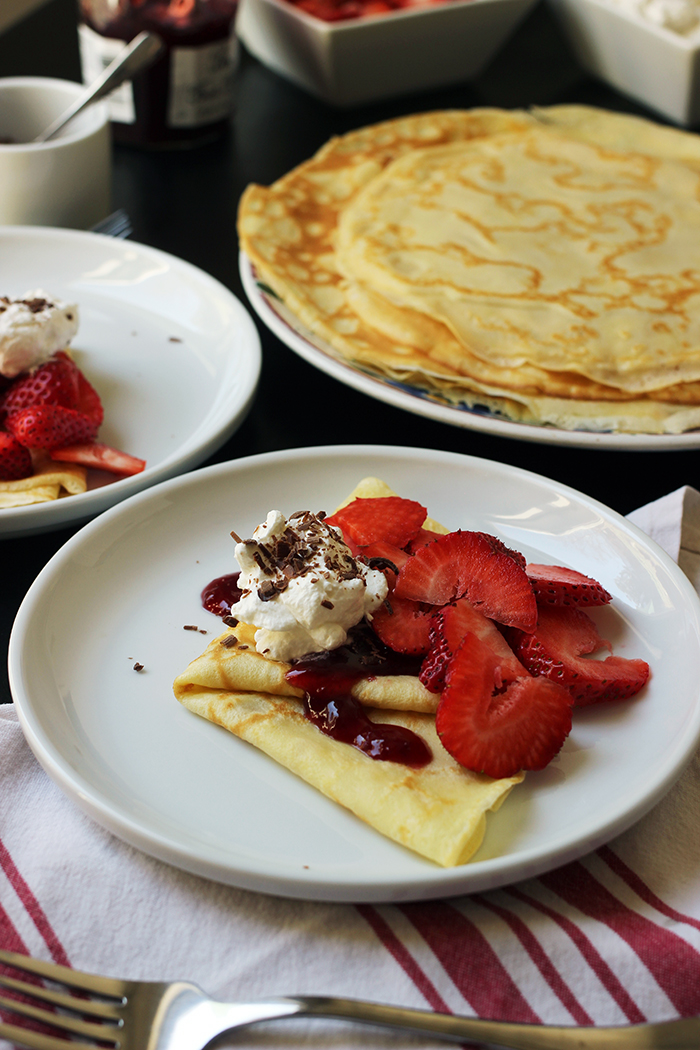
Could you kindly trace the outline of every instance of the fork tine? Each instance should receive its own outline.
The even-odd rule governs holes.
[[[99,1000],[77,998],[76,996],[45,988],[43,985],[36,985],[0,974],[0,986],[65,1009],[86,1015],[117,1021],[120,1016],[116,1004]]]
[[[70,1017],[54,1013],[39,1007],[0,995],[0,1008],[4,1009],[35,1020],[52,1027],[85,1037],[108,1042],[118,1043],[119,1028],[103,1023],[95,1023],[87,1022],[75,1017]]]
[[[46,1035],[30,1029],[0,1022],[0,1038],[7,1040],[11,1045],[27,1047],[31,1050],[67,1050],[76,1045],[70,1040]],[[79,1050],[101,1050],[96,1044],[84,1042],[79,1044]]]
[[[0,949],[0,964],[56,982],[83,991],[118,999],[123,999],[126,992],[126,983],[120,980],[87,973],[13,952]]]

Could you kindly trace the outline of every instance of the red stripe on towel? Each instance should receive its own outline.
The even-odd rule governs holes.
[[[624,1014],[630,1023],[642,1023],[647,1019],[610,967],[586,935],[572,920],[514,887],[509,887],[504,892],[529,905],[551,919],[568,935],[600,982]]]
[[[12,921],[0,903],[0,947],[7,951],[18,952],[22,954],[28,954],[28,950]],[[0,967],[5,972],[7,972],[5,967]]]
[[[541,883],[565,900],[592,918],[604,924],[628,944],[648,970],[681,1016],[686,1017],[700,1013],[700,954],[672,931],[654,923],[626,906],[593,877],[581,863],[577,862],[540,877]]]
[[[447,1013],[451,1012],[438,991],[408,950],[402,943],[379,913],[373,907],[365,905],[357,905],[356,909],[370,926],[380,941],[398,963],[420,992],[433,1010]]]
[[[700,921],[680,912],[666,904],[657,896],[653,892],[635,872],[630,869],[609,847],[605,846],[596,851],[598,855],[618,877],[622,879],[639,897],[661,914],[676,921],[690,926],[700,931]]]
[[[499,906],[481,895],[471,898],[500,917],[510,928],[550,988],[570,1014],[577,1025],[593,1025],[593,1020],[574,995],[570,988],[554,965],[544,949],[522,918],[505,908]]]
[[[8,850],[0,838],[0,865],[34,925],[46,944],[54,962],[70,967],[70,961],[60,941],[41,906],[19,871]]]
[[[455,908],[443,901],[400,906],[401,910],[412,923],[431,949],[454,984],[479,1017],[537,1023],[541,1018],[535,1013],[512,980],[497,955],[479,929]]]

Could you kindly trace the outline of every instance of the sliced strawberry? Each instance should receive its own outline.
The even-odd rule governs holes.
[[[517,658],[495,624],[464,597],[440,610],[432,619],[430,631],[431,647],[422,665],[419,678],[427,688],[434,692],[440,692],[444,686],[445,676],[452,657],[466,635],[472,633],[489,646],[501,662],[501,673],[505,682],[529,675],[527,670]]]
[[[64,352],[59,351],[47,362],[31,373],[24,373],[10,385],[0,398],[0,418],[28,407],[39,404],[51,404],[73,409],[78,408],[79,380],[79,371],[71,359]]]
[[[429,691],[435,693],[440,693],[444,687],[446,673],[455,651],[447,640],[442,613],[438,612],[431,618],[429,634],[429,648],[422,663],[418,678]]]
[[[486,615],[500,623],[518,627],[525,631],[532,631],[537,623],[537,607],[533,591],[523,567],[524,560],[518,552],[511,551],[497,538],[485,533],[458,531],[442,536],[417,550],[409,559],[399,575],[395,590],[397,596],[443,606],[464,595]]]
[[[421,527],[406,547],[407,553],[414,553],[416,550],[442,535],[442,533],[434,532]]]
[[[612,655],[602,660],[584,658],[604,648],[611,649],[610,643],[601,638],[594,622],[584,611],[574,606],[558,607],[542,605],[536,631],[530,635],[514,630],[507,634],[516,654],[532,674],[544,676],[567,687],[578,707],[608,700],[625,699],[634,695],[643,687],[649,676],[649,665],[641,659],[629,659]]]
[[[405,563],[409,556],[406,552],[393,544],[381,540],[374,543],[367,545],[358,548],[358,555],[373,568],[377,568],[385,573],[390,588],[393,588],[400,569]]]
[[[386,541],[400,548],[405,547],[421,527],[426,518],[427,510],[415,501],[391,496],[378,498],[356,499],[327,519],[327,522],[341,529],[347,542],[348,535],[356,544],[362,546],[381,541]]]
[[[78,370],[78,390],[77,409],[92,419],[99,427],[102,423],[104,419],[104,411],[101,399],[98,393],[85,377],[82,372]]]
[[[62,446],[93,441],[97,431],[97,424],[87,416],[75,410],[55,405],[44,404],[26,408],[8,415],[6,426],[19,442],[29,448],[36,448],[49,451]]]
[[[532,585],[538,603],[559,606],[599,606],[608,604],[613,598],[598,581],[566,567],[535,564],[528,564],[525,570]]]
[[[405,654],[420,655],[427,653],[430,644],[429,633],[431,618],[434,612],[432,608],[413,601],[398,599],[392,594],[372,615],[371,626],[375,633],[384,644],[396,652]]]
[[[85,444],[76,444],[50,450],[50,458],[57,461],[77,463],[86,466],[124,475],[134,475],[143,471],[146,465],[146,461],[99,442],[94,442]]]
[[[0,431],[0,481],[12,481],[31,476],[33,472],[32,459],[28,448],[19,443],[11,433]]]
[[[436,728],[446,750],[462,765],[469,769],[497,778],[513,776],[522,770],[542,770],[559,751],[571,729],[571,697],[565,689],[545,678],[520,677],[502,690],[500,686],[500,661],[490,647],[470,633],[460,645],[451,663],[436,716]]]

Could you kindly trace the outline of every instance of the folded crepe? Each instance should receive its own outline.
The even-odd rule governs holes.
[[[49,459],[44,453],[33,453],[34,473],[29,477],[12,481],[0,481],[0,509],[4,509],[53,501],[60,498],[85,492],[87,487],[85,468],[77,465],[58,463]]]
[[[485,834],[487,813],[498,809],[514,785],[522,781],[523,773],[499,781],[463,768],[444,749],[436,733],[434,713],[439,698],[410,675],[395,675],[364,679],[356,683],[351,693],[362,702],[370,720],[406,727],[428,744],[432,757],[428,764],[417,769],[392,761],[375,760],[354,747],[323,734],[304,714],[303,693],[285,678],[290,665],[264,657],[255,650],[254,627],[240,623],[219,635],[174,681],[174,695],[187,709],[226,729],[263,752],[389,838],[444,867],[466,863],[477,851]],[[391,488],[376,479],[365,479],[345,503],[358,496],[393,495]],[[425,527],[445,533],[445,528],[427,518]]]

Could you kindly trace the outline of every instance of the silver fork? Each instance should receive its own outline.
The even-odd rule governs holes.
[[[125,239],[129,237],[133,231],[131,221],[127,212],[123,209],[118,209],[92,227],[90,232],[93,232],[120,239]]]
[[[196,985],[186,982],[127,981],[84,973],[0,949],[0,965],[44,979],[64,988],[50,988],[0,973],[0,986],[54,1008],[50,1009],[0,995],[0,1008],[47,1025],[63,1034],[52,1035],[0,1021],[0,1037],[31,1050],[157,1050],[200,1050],[218,1035],[260,1022],[303,1015],[345,1020],[415,1032],[453,1041],[467,1040],[519,1050],[691,1050],[700,1044],[700,1022],[697,1018],[609,1028],[554,1027],[483,1020],[338,998],[314,996],[277,997],[253,1002],[232,1004],[209,999]]]

